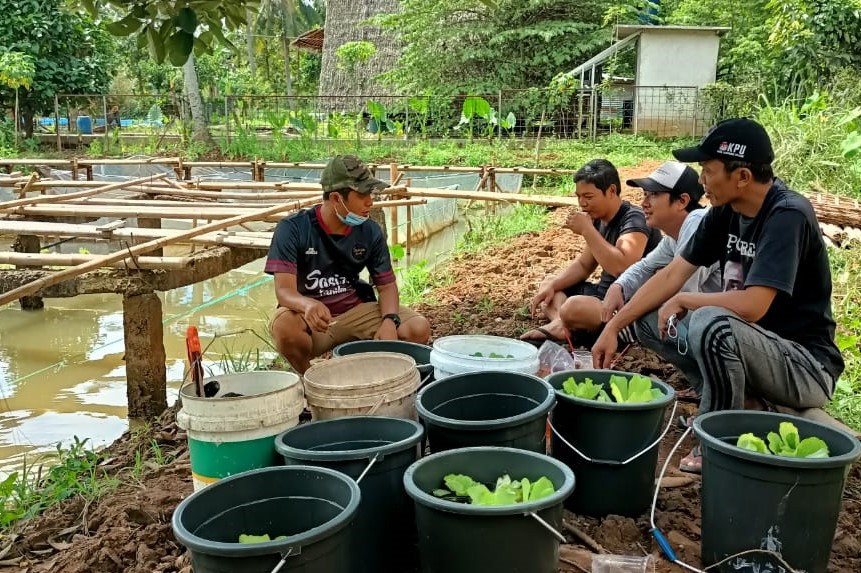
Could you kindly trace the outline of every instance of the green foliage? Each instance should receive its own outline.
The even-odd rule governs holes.
[[[34,517],[49,507],[69,498],[80,496],[90,502],[105,492],[116,487],[120,483],[115,478],[111,478],[99,467],[105,456],[87,447],[87,441],[75,437],[69,450],[64,450],[58,444],[56,453],[44,461],[52,464],[46,469],[45,465],[34,466],[25,464],[21,471],[12,472],[0,485],[0,528],[5,528],[19,520]]]
[[[767,129],[772,139],[776,154],[775,165],[776,173],[799,191],[813,190],[857,197],[861,194],[861,162],[858,158],[858,147],[861,130],[861,106],[849,109],[842,105],[833,104],[831,97],[825,93],[815,92],[798,105],[789,100],[780,105],[772,105],[763,97],[756,117]]]
[[[355,71],[358,66],[367,63],[377,52],[376,46],[372,42],[364,41],[351,41],[343,44],[336,49],[337,63],[338,67],[346,71]]]
[[[503,88],[524,88],[546,85],[558,72],[571,69],[606,46],[610,38],[609,31],[601,27],[604,11],[612,3],[608,0],[585,2],[581,0],[500,0],[496,9],[489,8],[477,0],[402,0],[400,13],[375,18],[375,22],[391,30],[405,46],[396,68],[381,78],[394,88],[407,93],[421,93],[427,88],[440,95],[464,93],[479,94],[494,93]]]
[[[577,383],[572,376],[563,382],[562,388],[564,393],[579,398],[587,400],[596,400],[600,402],[611,402],[610,396],[607,394],[602,385],[598,384],[594,384],[591,378],[586,378],[583,382]]]
[[[837,382],[833,399],[826,407],[829,413],[855,429],[861,429],[861,286],[856,278],[861,275],[861,244],[854,242],[849,249],[828,249],[832,269],[834,318],[837,324],[836,342],[847,366]]]
[[[238,539],[238,543],[243,544],[250,544],[274,541],[282,540],[288,537],[283,535],[273,538],[275,539],[270,538],[269,534],[258,535],[246,534],[240,534]]]
[[[647,377],[634,374],[629,377],[621,375],[611,375],[609,380],[610,388],[613,399],[616,403],[642,403],[660,399],[665,396],[661,390],[652,387],[652,381]],[[601,384],[596,386],[590,378],[586,378],[584,382],[578,383],[572,377],[563,382],[563,392],[580,398],[602,402],[612,402]]]
[[[368,112],[373,122],[371,132],[376,131],[379,140],[381,140],[383,131],[391,133],[396,131],[396,126],[394,122],[388,118],[388,111],[384,104],[370,100],[367,103]]]
[[[470,476],[459,474],[448,474],[443,478],[447,489],[438,489],[433,492],[434,496],[455,501],[469,501],[472,505],[491,506],[503,506],[536,501],[551,496],[555,491],[554,485],[548,478],[543,476],[534,482],[526,478],[519,480],[512,480],[510,476],[506,474],[498,478],[493,492],[484,484],[474,481]]]
[[[35,66],[34,59],[31,55],[13,51],[4,52],[0,50],[0,84],[8,88],[15,89],[22,87],[26,89],[30,89],[35,73]]]
[[[736,445],[741,448],[763,454],[771,453],[778,456],[802,458],[829,458],[829,449],[824,441],[816,437],[809,437],[801,440],[796,426],[790,422],[780,422],[779,427],[779,432],[769,432],[767,436],[768,442],[767,449],[765,442],[760,438],[752,433],[742,434],[738,439]]]
[[[228,2],[216,2],[209,0],[188,0],[180,3],[166,0],[81,0],[81,7],[94,19],[100,14],[123,16],[113,20],[106,26],[108,31],[115,36],[130,36],[136,33],[138,47],[147,47],[152,58],[159,64],[165,61],[165,56],[175,66],[182,66],[194,49],[196,56],[209,52],[218,44],[234,47],[224,34],[223,28],[232,29],[242,26],[246,23],[246,9],[257,9],[260,0],[232,0]]]
[[[109,35],[89,18],[69,13],[61,0],[0,0],[0,45],[0,52],[5,62],[14,66],[17,79],[14,83],[21,84],[19,90],[20,106],[25,117],[31,118],[32,114],[52,110],[54,93],[106,93],[115,66],[113,45]],[[0,83],[0,107],[11,108],[14,104],[15,90],[8,87],[9,79]],[[22,82],[28,76],[32,78],[32,83]]]

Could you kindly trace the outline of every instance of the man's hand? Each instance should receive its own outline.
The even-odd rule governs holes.
[[[608,326],[602,332],[595,343],[592,347],[592,353],[593,367],[601,369],[605,369],[609,368],[612,362],[618,348],[618,333],[615,328]]]
[[[374,336],[374,340],[398,340],[397,328],[392,320],[384,319]]]
[[[314,331],[322,333],[327,331],[332,318],[329,309],[322,303],[316,300],[310,299],[307,305],[303,316],[305,321],[309,327]]]
[[[542,305],[545,306],[549,305],[552,301],[556,292],[552,284],[552,280],[547,280],[542,283],[538,291],[531,301],[530,307],[532,316],[535,317],[538,311],[542,309]]]
[[[587,229],[593,227],[594,225],[592,218],[588,215],[582,212],[572,210],[569,214],[564,225],[564,227],[579,235],[583,235]]]
[[[664,303],[659,310],[658,317],[659,336],[662,340],[667,336],[668,324],[669,317],[674,317],[675,320],[681,320],[687,313],[687,309],[682,304],[681,299],[681,295],[677,294]]]
[[[602,305],[602,314],[601,318],[602,322],[606,324],[613,318],[614,314],[620,310],[625,304],[622,287],[618,284],[615,283],[610,286],[605,295]]]

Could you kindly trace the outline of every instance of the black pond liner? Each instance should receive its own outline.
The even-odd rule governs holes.
[[[747,550],[763,549],[777,552],[794,570],[815,573],[826,573],[837,522],[845,480],[849,468],[861,455],[861,445],[855,437],[837,428],[795,416],[757,411],[720,411],[697,416],[694,420],[694,432],[700,438],[703,452],[702,501],[702,561],[707,566]],[[734,446],[739,435],[751,432],[766,441],[768,432],[777,432],[780,422],[791,422],[797,427],[801,438],[818,437],[827,444],[830,454],[828,458],[794,458],[757,453]],[[768,554],[754,553],[733,559],[715,569],[725,573],[751,570],[779,571],[780,563]]]
[[[351,525],[359,507],[361,495],[358,485],[346,475],[326,468],[303,466],[290,466],[252,470],[220,480],[191,495],[178,506],[172,518],[173,531],[178,541],[189,549],[194,573],[270,573],[286,556],[286,565],[283,569],[292,573],[332,573],[338,571],[350,571],[351,563],[350,543]],[[238,544],[240,534],[288,536],[282,540],[251,544]]]
[[[407,468],[418,459],[420,442],[424,433],[422,426],[413,420],[383,417],[356,416],[314,422],[295,427],[280,434],[275,440],[275,447],[287,465],[310,465],[326,467],[343,473],[354,479],[362,478],[359,486],[363,495],[358,513],[353,523],[351,573],[398,573],[414,570],[416,559],[416,530],[413,504],[404,489],[403,476]]]
[[[502,371],[481,371],[455,375],[437,381],[420,391],[416,400],[416,408],[426,428],[431,451],[437,452],[458,448],[480,446],[514,447],[541,453],[546,452],[546,419],[556,400],[552,387],[540,378],[526,374]]]
[[[403,354],[410,356],[415,360],[420,375],[422,386],[434,380],[433,374],[434,370],[430,362],[431,347],[424,345],[406,341],[376,340],[360,340],[344,343],[335,347],[332,352],[335,357],[371,352],[391,352]]]
[[[552,456],[569,466],[577,476],[578,484],[577,491],[566,501],[566,508],[575,513],[599,517],[608,515],[639,516],[650,506],[653,497],[659,446],[656,442],[665,428],[665,410],[674,400],[675,392],[668,384],[652,378],[652,388],[658,388],[665,394],[663,398],[644,403],[629,404],[581,399],[562,392],[563,382],[572,376],[579,383],[589,378],[596,384],[601,384],[610,393],[610,376],[617,375],[632,377],[632,373],[604,370],[574,370],[554,373],[546,379],[556,390],[557,404],[551,416],[554,431],[551,441]],[[627,463],[622,463],[645,450],[643,454]],[[574,451],[568,444],[573,445],[583,456]]]
[[[420,553],[420,572],[425,573],[549,573],[558,571],[559,538],[529,513],[534,514],[558,532],[562,529],[563,501],[574,490],[575,478],[569,468],[548,456],[524,450],[509,448],[480,447],[451,450],[429,456],[413,464],[403,476],[407,494],[415,501]],[[493,486],[501,475],[507,474],[513,479],[527,478],[533,482],[544,476],[552,481],[556,491],[550,496],[533,502],[491,507],[460,503],[435,497],[432,490],[444,487],[444,476],[451,473],[468,475],[479,482]]]

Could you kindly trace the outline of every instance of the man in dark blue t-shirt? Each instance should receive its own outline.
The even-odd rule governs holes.
[[[329,161],[322,173],[323,204],[292,215],[278,222],[264,271],[274,275],[278,306],[270,328],[277,348],[301,375],[309,368],[311,359],[344,342],[361,339],[402,340],[426,343],[431,333],[427,319],[399,305],[399,294],[385,238],[378,224],[368,219],[373,202],[373,191],[387,187],[385,183],[373,177],[367,167],[355,156],[339,155]],[[379,294],[378,303],[371,285],[359,279],[359,273],[366,268]]]
[[[636,320],[639,339],[681,369],[692,382],[701,381],[703,389],[700,412],[778,405],[799,409],[820,407],[830,400],[844,364],[834,340],[835,326],[831,306],[832,280],[826,247],[811,203],[774,176],[771,164],[774,157],[771,142],[763,127],[750,119],[736,119],[718,123],[696,147],[674,151],[677,160],[701,163],[701,180],[712,206],[681,255],[647,282],[609,323],[592,351],[597,366],[608,367],[616,348],[614,333]],[[698,268],[718,262],[722,270],[723,293],[680,293],[680,287]],[[698,472],[702,466],[699,447],[682,460],[682,470]],[[668,337],[673,344],[661,342]]]

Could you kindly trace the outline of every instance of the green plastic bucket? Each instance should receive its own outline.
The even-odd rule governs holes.
[[[339,471],[358,481],[363,497],[354,525],[351,573],[398,573],[414,569],[416,557],[416,534],[413,504],[404,490],[403,473],[419,456],[418,447],[424,432],[420,424],[412,420],[385,417],[367,416],[363,417],[347,417],[303,424],[280,434],[275,441],[275,447],[282,456],[286,465],[307,465],[322,466]]]
[[[420,569],[421,573],[550,573],[558,570],[559,533],[563,520],[563,501],[574,489],[575,475],[563,464],[545,455],[512,448],[480,447],[451,450],[429,456],[413,464],[403,476],[407,494],[414,499],[419,537]],[[500,476],[507,474],[513,479],[527,478],[533,482],[544,475],[553,482],[556,491],[550,496],[536,501],[505,506],[479,506],[455,502],[435,497],[432,491],[443,486],[445,476],[452,473],[468,475],[475,480],[492,486]]]
[[[361,495],[358,485],[346,475],[326,468],[303,466],[291,466],[253,470],[227,478],[193,494],[178,506],[172,518],[172,527],[177,540],[189,549],[194,573],[270,573],[280,565],[279,570],[292,573],[329,573],[351,571],[350,539],[352,534],[351,525],[359,507]],[[273,539],[280,536],[286,538],[262,543],[238,544],[240,534],[260,535],[267,534]]]
[[[297,425],[304,406],[303,390],[298,374],[280,371],[262,371],[231,374],[207,378],[204,383],[218,382],[219,389],[215,397],[196,397],[194,384],[185,385],[181,391],[182,408],[177,414],[177,424],[188,432],[189,450],[194,489],[199,490],[219,479],[249,470],[279,465],[281,460],[274,446],[274,437],[283,431]],[[225,398],[224,394],[239,395]]]
[[[426,428],[431,451],[436,452],[457,448],[479,446],[494,446],[520,448],[541,453],[546,453],[546,417],[556,401],[553,388],[541,378],[527,374],[503,371],[482,371],[455,375],[437,381],[421,390],[416,400],[416,408]]]
[[[579,480],[577,490],[566,502],[566,508],[575,513],[599,517],[608,515],[639,516],[649,507],[653,495],[660,439],[666,427],[664,419],[667,406],[674,400],[674,390],[662,381],[652,379],[652,387],[660,389],[665,395],[661,399],[645,403],[609,403],[583,399],[566,394],[561,389],[564,381],[573,376],[577,383],[589,378],[596,384],[602,384],[609,394],[609,380],[612,375],[634,376],[630,373],[605,370],[575,370],[552,374],[547,380],[556,390],[557,403],[551,417],[553,432],[551,443],[552,456],[572,469]]]
[[[705,566],[717,563],[728,557],[751,550],[773,551],[795,570],[816,573],[826,573],[837,523],[846,476],[849,468],[861,455],[861,445],[856,438],[840,429],[795,416],[757,411],[720,411],[697,416],[694,421],[694,431],[701,441],[703,454],[702,498],[702,560]],[[828,458],[795,458],[756,453],[735,446],[738,435],[752,433],[767,441],[768,432],[778,432],[780,422],[790,422],[796,426],[801,438],[818,437],[827,444],[830,454]],[[767,553],[751,553],[731,559],[714,570],[724,573],[744,571],[779,571],[786,568]]]

